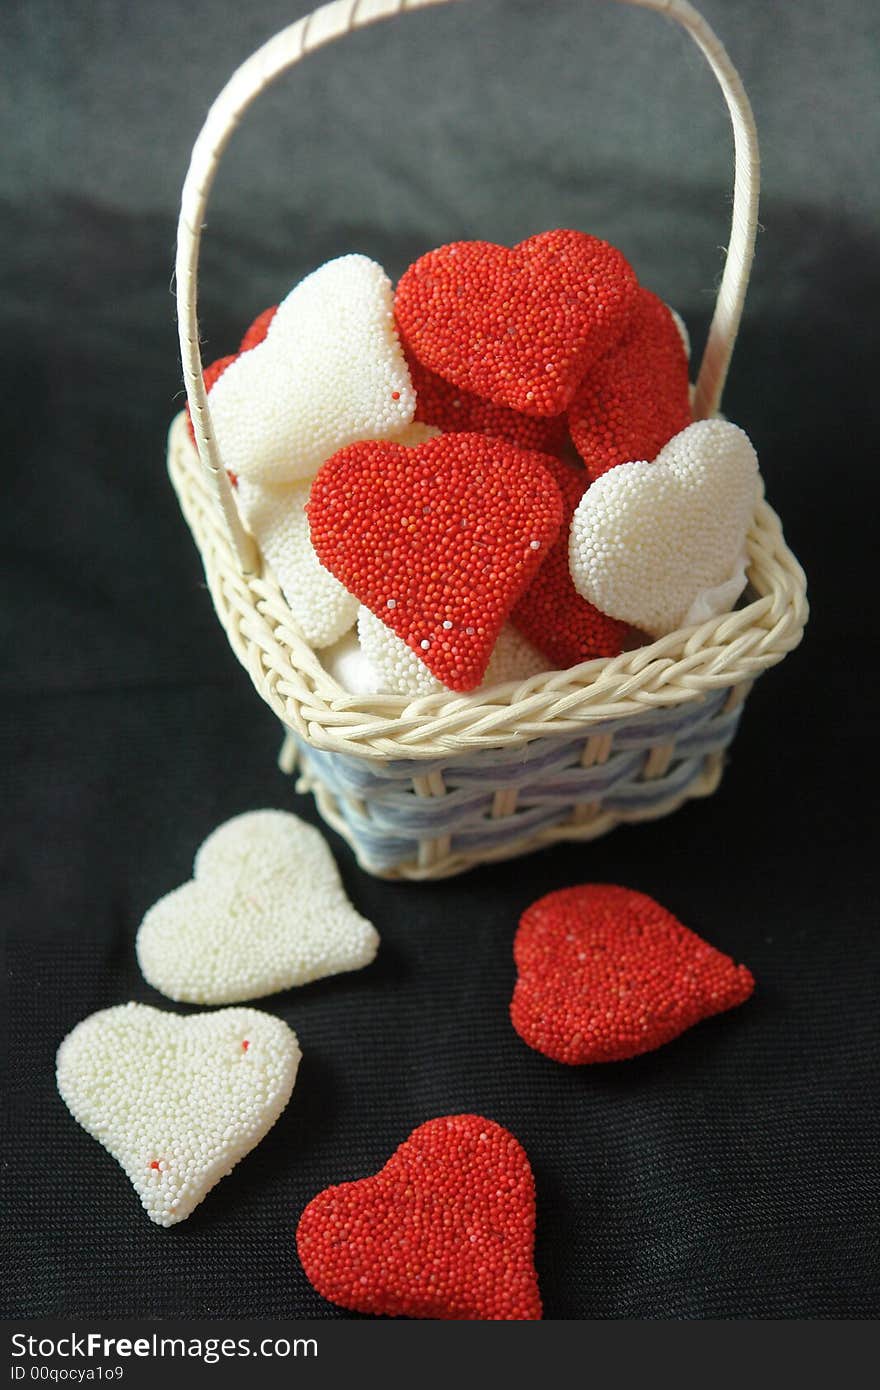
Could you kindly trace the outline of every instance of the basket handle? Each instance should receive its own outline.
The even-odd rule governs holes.
[[[258,569],[258,555],[253,539],[243,527],[213,432],[203,377],[197,317],[197,276],[201,235],[207,203],[219,162],[233,133],[249,105],[265,88],[306,54],[355,29],[399,13],[443,3],[448,0],[334,0],[276,34],[236,70],[214,102],[195,143],[183,188],[177,238],[176,273],[178,327],[185,384],[197,448],[244,574]],[[735,167],[731,230],[725,265],[695,391],[694,415],[697,420],[712,415],[718,408],[740,321],[754,253],[759,186],[759,156],[754,118],[740,78],[718,38],[688,0],[617,0],[661,13],[681,25],[701,50],[719,82],[730,113],[734,133]]]

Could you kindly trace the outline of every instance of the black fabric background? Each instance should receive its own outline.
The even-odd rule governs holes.
[[[305,1056],[292,1104],[262,1145],[177,1229],[151,1227],[117,1165],[72,1121],[54,1090],[53,1054],[64,1033],[91,1011],[132,998],[163,1005],[135,968],[133,933],[150,902],[189,876],[195,847],[226,816],[265,805],[316,815],[274,768],[280,731],[228,650],[164,470],[164,431],[181,402],[171,280],[176,203],[192,141],[209,102],[235,64],[305,5],[225,0],[8,0],[2,9],[2,488],[2,904],[8,992],[3,1154],[9,1315],[346,1316],[313,1293],[296,1262],[293,1234],[301,1207],[326,1184],[375,1171],[415,1124],[440,1113],[475,1109],[511,1127],[527,1148],[538,1180],[538,1271],[548,1318],[865,1317],[878,1313],[878,936],[875,864],[877,381],[877,15],[871,0],[705,0],[752,94],[763,140],[765,189],[756,273],[724,409],[754,437],[773,501],[809,574],[813,615],[804,645],[754,690],[720,794],[666,820],[433,886],[388,885],[364,876],[338,838],[328,835],[353,901],[379,925],[384,944],[374,968],[267,1000],[299,1033]],[[652,15],[589,0],[485,0],[376,27],[314,56],[261,102],[233,143],[218,183],[205,242],[202,317],[208,359],[230,350],[251,318],[318,262],[351,249],[377,256],[393,276],[426,248],[462,236],[510,242],[553,225],[582,227],[619,243],[647,283],[683,311],[701,345],[726,238],[731,160],[726,117],[710,76],[682,33]],[[512,935],[520,911],[541,892],[591,878],[645,889],[757,975],[754,1001],[642,1060],[594,1069],[566,1070],[527,1050],[508,1025]]]

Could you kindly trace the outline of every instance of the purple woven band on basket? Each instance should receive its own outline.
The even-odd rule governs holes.
[[[672,708],[647,711],[633,718],[589,726],[587,736],[540,739],[498,751],[485,750],[444,761],[375,761],[319,750],[296,738],[302,786],[330,800],[361,863],[377,873],[417,861],[425,840],[444,841],[449,854],[501,853],[503,848],[556,826],[582,823],[587,807],[590,819],[613,817],[614,822],[645,819],[694,793],[705,780],[709,764],[717,768],[736,731],[743,705],[735,686]],[[425,795],[419,788],[438,779],[442,794]],[[594,761],[585,760],[585,746],[601,750]],[[504,815],[498,815],[498,797],[508,797]]]

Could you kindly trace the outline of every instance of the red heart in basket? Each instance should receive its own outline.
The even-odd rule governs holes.
[[[620,341],[592,367],[579,386],[567,412],[572,438],[592,481],[611,468],[630,460],[653,459],[667,442],[691,423],[687,352],[679,328],[668,306],[647,290],[639,288],[631,319]]]
[[[517,602],[511,613],[511,621],[542,653],[555,669],[563,669],[590,659],[617,655],[627,647],[636,632],[628,624],[607,616],[579,595],[573,584],[569,563],[569,530],[574,512],[589,484],[583,469],[559,460],[547,458],[546,466],[553,474],[563,499],[564,515],[560,534],[529,587]]]
[[[466,1114],[436,1118],[418,1127],[375,1176],[326,1188],[303,1211],[297,1230],[298,1254],[308,1279],[323,1297],[346,1308],[365,1313],[449,1320],[535,1320],[541,1318],[541,1304],[533,1262],[535,1211],[534,1181],[526,1154],[514,1136],[499,1125],[479,1116]]]
[[[528,416],[502,405],[498,405],[452,384],[426,368],[411,355],[407,355],[407,363],[417,398],[415,417],[417,421],[437,427],[445,433],[480,433],[502,437],[521,447],[559,456],[568,441],[568,424],[565,416],[546,417]]]
[[[459,242],[433,250],[411,265],[400,280],[395,299],[395,315],[402,342],[410,354],[445,379],[488,400],[529,415],[554,416],[565,410],[586,370],[617,341],[626,326],[637,288],[636,276],[622,254],[607,243],[577,231],[554,230],[531,237],[512,249],[485,242]]]
[[[448,434],[411,448],[379,440],[349,445],[330,458],[315,476],[307,509],[313,546],[322,565],[408,644],[437,678],[451,690],[468,691],[478,687],[507,614],[533,577],[559,532],[564,511],[559,490],[547,466],[548,456],[519,449],[505,441],[476,434]]]
[[[736,1006],[749,998],[755,986],[751,972],[708,944],[647,895],[617,885],[591,884],[555,891],[535,902],[522,916],[513,947],[518,976],[510,1008],[512,1025],[528,1045],[557,1061],[572,1064],[622,1060],[655,1049],[703,1019]]]

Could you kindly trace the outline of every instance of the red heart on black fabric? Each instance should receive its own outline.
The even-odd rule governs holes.
[[[513,947],[518,976],[510,1008],[512,1024],[526,1044],[556,1061],[574,1065],[627,1059],[659,1047],[703,1019],[741,1004],[753,994],[754,980],[749,970],[707,943],[646,894],[615,885],[591,884],[555,891],[536,901],[522,916]]]
[[[300,1218],[297,1233],[298,1254],[308,1279],[323,1297],[346,1308],[365,1313],[449,1320],[535,1320],[541,1318],[541,1304],[533,1262],[535,1215],[534,1181],[526,1153],[511,1133],[491,1120],[468,1114],[437,1118],[417,1127],[376,1175],[328,1188],[311,1201]]]
[[[553,230],[530,238],[511,249],[486,242],[457,242],[430,252],[411,265],[401,278],[395,298],[395,316],[404,348],[428,369],[467,391],[530,416],[555,416],[566,409],[586,371],[621,338],[635,299],[637,278],[622,254],[605,242],[577,231]]]
[[[544,455],[521,450],[503,440],[475,434],[447,434],[411,448],[379,440],[350,445],[330,458],[316,474],[307,508],[312,543],[322,565],[409,645],[436,677],[451,690],[468,691],[479,685],[502,626],[511,608],[532,579],[559,533],[563,512],[562,499]]]
[[[591,481],[623,462],[654,459],[664,445],[691,423],[687,354],[679,330],[669,307],[646,289],[639,289],[628,327],[617,344],[590,369],[579,386],[567,410],[571,434]]]
[[[581,467],[548,457],[545,465],[552,473],[562,495],[564,508],[563,524],[546,560],[511,612],[511,621],[547,658],[552,668],[561,669],[595,658],[616,656],[639,638],[634,629],[625,623],[607,616],[579,594],[574,586],[569,565],[569,530],[574,512],[589,483]]]

